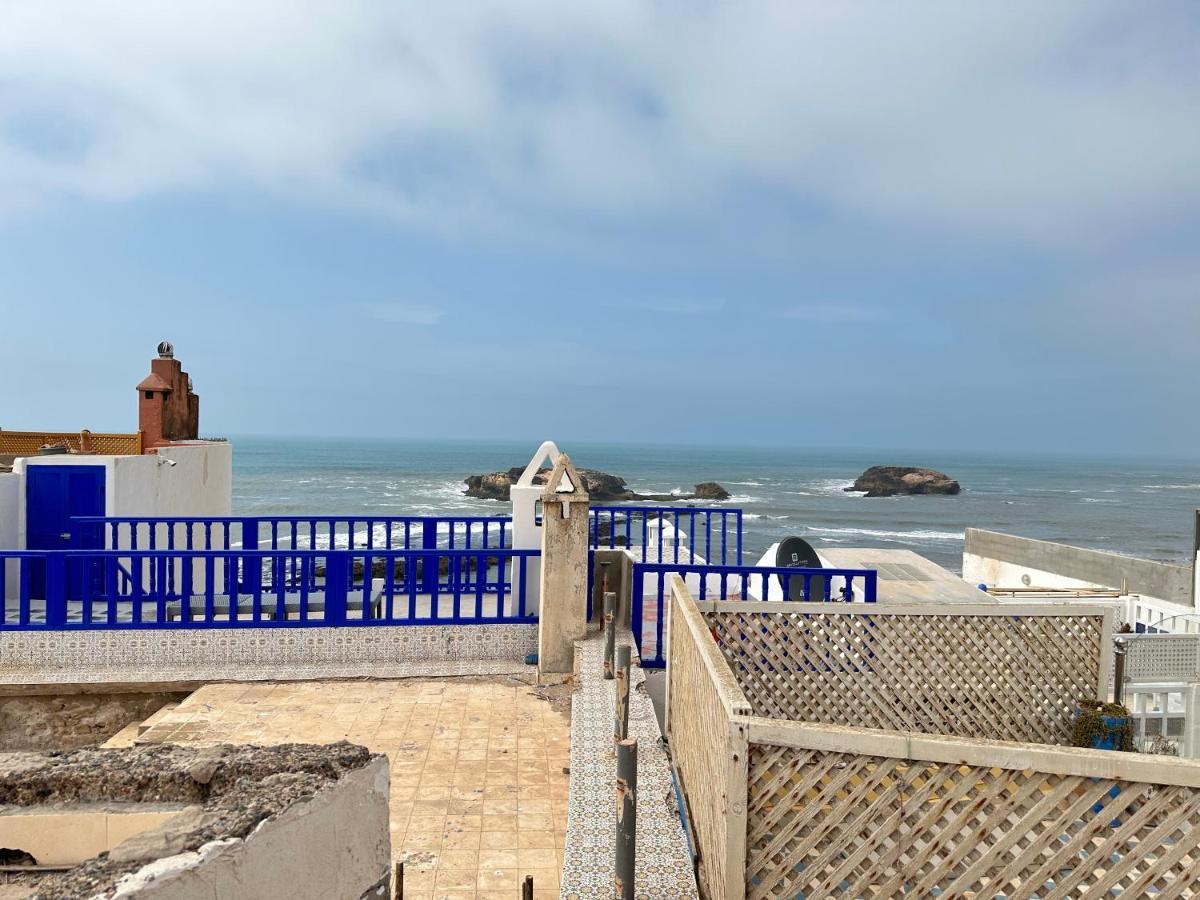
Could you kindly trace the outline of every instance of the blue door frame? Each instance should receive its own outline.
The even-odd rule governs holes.
[[[105,515],[105,467],[101,465],[32,465],[26,467],[26,548],[33,550],[93,549],[102,546],[102,531],[71,522],[73,517]],[[69,600],[82,598],[84,571],[78,561],[68,561],[67,590]],[[30,595],[45,597],[45,561],[30,560]]]

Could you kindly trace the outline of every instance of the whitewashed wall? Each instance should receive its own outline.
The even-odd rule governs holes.
[[[0,549],[16,549],[19,545],[20,490],[22,483],[20,476],[13,473],[0,473]],[[9,563],[4,565],[4,570],[0,582],[5,597],[15,596],[17,589],[17,565]]]
[[[13,474],[0,476],[0,546],[26,547],[26,504],[24,475],[29,467],[51,465],[95,465],[105,468],[105,514],[111,516],[227,516],[232,514],[232,446],[227,443],[196,442],[163,448],[158,453],[136,456],[87,456],[71,455],[21,458],[15,461]],[[15,571],[5,576],[5,596],[16,596]],[[148,547],[144,528],[139,538],[139,546]],[[128,540],[121,539],[120,547],[130,546]],[[15,508],[15,516],[7,513]]]
[[[108,514],[116,516],[227,516],[232,514],[232,446],[227,443],[197,443],[177,445],[159,450],[158,455],[114,457],[109,479],[112,489],[108,505]]]

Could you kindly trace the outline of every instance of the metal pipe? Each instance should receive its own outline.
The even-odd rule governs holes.
[[[628,736],[629,698],[631,648],[627,645],[623,645],[617,649],[616,682],[616,696],[614,730],[614,737],[617,742],[624,741]]]
[[[534,894],[534,884],[532,875],[527,875],[524,880],[522,886],[522,900],[533,900]]]
[[[394,896],[395,900],[403,900],[404,894],[404,861],[398,861],[395,865],[394,892]]]
[[[610,680],[614,677],[613,670],[613,662],[615,642],[615,622],[616,592],[604,592],[604,620],[605,636],[604,659],[604,678]]]
[[[637,759],[638,751],[637,740],[623,740],[617,744],[617,782],[616,787],[617,821],[614,882],[616,897],[622,900],[634,900],[634,879],[636,848]]]
[[[1114,703],[1123,704],[1124,690],[1124,679],[1126,656],[1126,648],[1123,640],[1117,639],[1114,643]]]

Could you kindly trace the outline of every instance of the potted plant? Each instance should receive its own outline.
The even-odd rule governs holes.
[[[1071,742],[1076,747],[1132,752],[1133,748],[1133,737],[1132,720],[1129,710],[1121,704],[1105,703],[1095,699],[1079,699]]]

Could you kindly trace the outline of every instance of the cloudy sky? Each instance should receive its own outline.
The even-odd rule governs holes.
[[[131,429],[137,384],[159,339],[173,340],[201,395],[205,433],[596,439],[1200,455],[1200,5],[1180,2],[833,3],[661,2],[530,3],[56,2],[0,3],[0,428]]]

